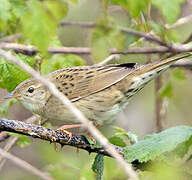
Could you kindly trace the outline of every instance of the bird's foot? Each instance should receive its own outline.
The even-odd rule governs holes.
[[[71,141],[72,135],[73,134],[65,129],[68,129],[82,127],[82,124],[72,124],[68,125],[63,125],[60,127],[56,129],[59,130],[63,132],[69,136],[69,138],[68,142]],[[54,145],[54,149],[57,150],[57,147],[55,142]]]
[[[70,139],[69,137],[69,141],[70,141],[72,137],[72,133],[66,130],[67,129],[75,128],[80,127],[82,127],[82,124],[72,124],[68,125],[64,125],[58,128],[57,130],[58,130],[62,131],[68,135],[69,135]]]

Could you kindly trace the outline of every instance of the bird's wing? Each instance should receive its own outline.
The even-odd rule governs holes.
[[[95,65],[93,66],[73,67],[71,68],[61,69],[50,74],[51,76],[48,75],[48,77],[51,77],[51,81],[55,84],[59,91],[66,95],[71,101],[75,101],[88,96],[91,94],[95,93],[104,89],[120,81],[136,68],[135,63],[129,63],[125,64],[115,65],[97,66]]]

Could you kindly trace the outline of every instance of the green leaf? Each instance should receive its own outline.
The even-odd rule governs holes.
[[[17,102],[17,100],[15,99],[11,99],[7,101],[0,107],[0,114],[5,115],[9,112],[8,111],[9,107]]]
[[[10,11],[11,5],[9,1],[10,0],[0,0],[0,19],[4,20],[2,21],[6,21],[10,19],[11,19],[11,15]]]
[[[117,126],[113,126],[113,129],[117,131],[115,132],[122,133],[126,133],[126,131],[124,129]]]
[[[173,94],[173,87],[171,82],[168,82],[162,90],[159,95],[159,97],[164,98],[162,97],[166,97],[170,98]]]
[[[35,63],[36,60],[34,56],[28,56],[21,54],[17,54],[15,53],[14,55],[21,60],[27,64],[32,67],[36,64]]]
[[[103,178],[104,163],[104,156],[101,154],[97,154],[95,158],[94,162],[92,166],[92,170],[97,174],[96,179],[97,180],[102,180]]]
[[[131,143],[129,144],[133,144],[137,142],[138,142],[138,138],[137,135],[129,132],[127,132],[123,129],[119,127],[115,126],[113,127],[116,131],[115,136],[123,138],[127,138],[125,139],[127,140]]]
[[[130,15],[134,18],[138,17],[142,11],[146,10],[147,7],[150,1],[151,0],[111,0],[111,2],[115,4],[120,5],[124,8],[128,10],[129,10]]]
[[[1,60],[0,58],[0,88],[6,88],[9,92],[15,89],[16,86],[20,83],[26,79],[30,77],[27,73],[25,73],[22,69],[15,65],[11,63],[7,62],[3,62],[2,58]]]
[[[184,2],[186,0],[170,0],[172,1],[168,0],[152,0],[152,4],[159,9],[167,22],[168,23],[174,23],[177,19],[180,13],[180,4]]]
[[[15,89],[16,86],[20,83],[26,79],[30,77],[30,76],[19,67],[15,65],[14,64],[7,61],[0,57],[0,88],[6,88],[9,92]],[[34,65],[35,61],[33,57],[30,57],[19,54],[14,54],[18,57],[23,61],[29,65],[32,66]]]
[[[174,151],[174,152],[178,157],[182,158],[186,155],[189,150],[190,146],[191,148],[192,142],[192,137],[190,137],[189,140],[184,142],[179,145],[178,146]]]
[[[185,142],[189,140],[192,136],[192,127],[186,126],[176,126],[178,127],[173,127],[165,130],[157,134],[152,135],[145,139],[131,146],[127,146],[124,150],[124,155],[127,161],[131,162],[135,160],[139,160],[141,162],[146,162],[150,160],[153,160],[158,156],[166,152],[169,152],[175,150],[180,144]]]
[[[92,148],[94,148],[94,147],[96,144],[97,143],[93,140],[95,139],[93,139],[87,135],[81,135],[85,137]]]
[[[32,44],[36,45],[40,50],[44,52],[47,48],[50,42],[52,35],[53,37],[56,33],[56,30],[57,22],[53,17],[52,13],[49,11],[47,9],[40,1],[31,0],[33,1],[28,2],[28,9],[26,9],[26,13],[24,17],[21,19],[24,36],[30,40]]]
[[[126,145],[126,144],[122,137],[120,136],[113,136],[109,138],[110,143],[111,143],[118,146],[123,147],[127,146]]]

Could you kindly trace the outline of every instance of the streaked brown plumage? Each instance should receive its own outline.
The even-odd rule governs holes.
[[[100,66],[96,65],[92,66],[75,67],[58,70],[47,75],[46,78],[55,84],[59,91],[66,95],[76,107],[84,113],[88,119],[92,121],[97,125],[101,125],[112,122],[117,114],[119,112],[127,105],[130,98],[150,81],[156,77],[170,66],[175,61],[188,56],[190,55],[187,54],[159,61],[138,67],[135,63],[131,63],[116,65],[112,65]],[[60,101],[53,97],[44,85],[33,79],[29,79],[19,84],[16,88],[8,97],[14,97],[21,101],[24,106],[33,112],[42,116],[50,120],[53,125],[74,124],[79,123],[76,119]]]

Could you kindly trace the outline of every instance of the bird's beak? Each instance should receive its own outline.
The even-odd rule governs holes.
[[[3,97],[5,99],[16,98],[18,98],[24,95],[22,94],[15,94],[12,92],[8,94]]]

